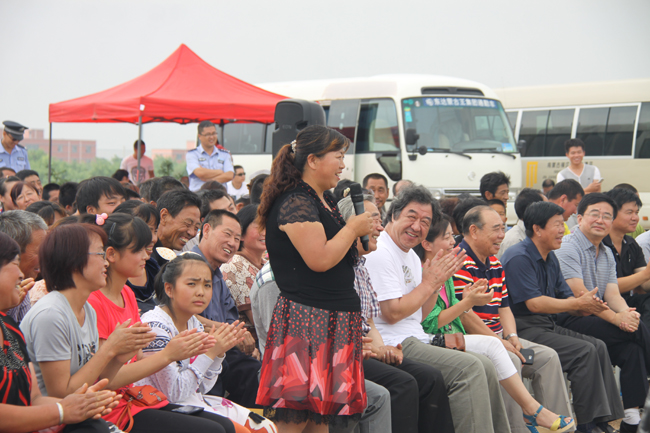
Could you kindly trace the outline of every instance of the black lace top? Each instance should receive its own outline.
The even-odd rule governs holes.
[[[284,193],[275,202],[269,214],[266,226],[266,241],[271,265],[275,278],[282,295],[288,299],[312,307],[337,311],[360,311],[360,300],[354,288],[354,263],[356,250],[354,246],[337,265],[325,272],[315,272],[308,267],[290,240],[286,233],[278,229],[280,225],[304,222],[319,222],[323,225],[327,239],[332,239],[343,226],[338,210],[330,204],[334,212],[329,211],[320,201],[308,185],[303,182],[298,188]]]
[[[22,333],[12,318],[0,312],[0,331],[3,337],[3,343],[0,349],[0,402],[20,406],[30,406],[31,402],[31,375],[25,341]]]

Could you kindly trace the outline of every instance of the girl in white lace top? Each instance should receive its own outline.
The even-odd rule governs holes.
[[[205,331],[214,337],[216,344],[203,355],[173,363],[154,374],[138,382],[137,385],[149,384],[162,391],[173,404],[196,406],[229,418],[234,423],[238,433],[242,431],[255,431],[277,432],[275,426],[268,420],[224,398],[206,394],[216,383],[226,351],[242,341],[244,332],[243,323],[236,322],[231,325],[226,323]],[[196,328],[199,333],[204,331],[203,325],[194,317],[205,309],[211,300],[212,292],[212,274],[209,266],[200,255],[193,253],[185,253],[163,266],[154,283],[156,297],[160,305],[142,316],[142,321],[149,324],[156,336],[152,343],[143,350],[145,357],[162,350],[172,338],[187,329]]]

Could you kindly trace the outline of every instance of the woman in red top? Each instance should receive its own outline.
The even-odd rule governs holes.
[[[150,257],[145,248],[151,243],[151,232],[145,221],[127,214],[114,213],[104,221],[98,217],[97,222],[107,235],[106,250],[106,260],[109,265],[107,271],[107,284],[99,290],[91,293],[88,301],[97,312],[97,324],[100,348],[115,329],[116,324],[125,322],[136,323],[141,322],[136,299],[131,289],[126,284],[127,279],[144,273],[146,260]],[[206,352],[213,344],[206,333],[197,333],[195,328],[184,332],[173,338],[163,350],[142,360],[142,349],[121,368],[121,372],[132,382],[142,379],[162,369],[171,363],[194,357]],[[217,414],[201,413],[197,415],[221,425],[226,432],[234,431],[233,422]],[[120,406],[105,419],[117,424],[121,413]],[[131,407],[134,415],[150,408],[142,407]],[[123,418],[119,424],[122,429],[128,420]],[[166,403],[152,408],[166,407]],[[137,422],[141,416],[133,418]]]

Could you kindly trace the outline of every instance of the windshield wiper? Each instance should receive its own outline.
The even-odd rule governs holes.
[[[472,156],[462,152],[453,151],[449,149],[437,148],[428,148],[427,151],[430,152],[434,152],[449,153],[465,157],[471,160]]]
[[[506,156],[508,156],[516,160],[516,156],[510,153],[507,153],[502,151],[498,151],[494,148],[478,148],[476,149],[470,149],[473,151],[482,152],[486,152],[490,153],[499,154]]]

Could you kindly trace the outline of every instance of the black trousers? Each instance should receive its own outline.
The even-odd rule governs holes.
[[[641,315],[641,321],[646,324],[646,328],[650,329],[650,294],[636,294],[626,299],[629,307],[634,307]]]
[[[222,371],[215,385],[209,393],[210,395],[225,396],[225,391],[229,392],[227,398],[232,401],[247,408],[262,408],[255,403],[259,386],[259,379],[258,374],[261,368],[261,362],[254,358],[245,354],[237,348],[233,348],[226,352],[226,357],[222,364]]]
[[[624,408],[643,407],[648,393],[648,387],[647,374],[650,369],[650,334],[645,324],[640,322],[638,331],[632,333],[626,332],[596,316],[579,317],[563,314],[558,317],[558,324],[577,332],[595,337],[603,341],[607,346],[612,363],[621,368],[620,381]]]
[[[172,410],[181,406],[173,404],[169,404],[161,409],[150,409],[141,411],[133,417],[134,421],[133,427],[130,433],[197,433],[201,432],[212,433],[235,433],[235,427],[231,420],[220,415],[205,411],[190,415],[172,412]]]
[[[389,365],[375,359],[370,359],[363,362],[365,378],[384,387],[390,392],[391,400],[391,420],[393,432],[416,433],[429,433],[433,431],[444,433],[453,433],[454,429],[449,402],[443,377],[440,371],[431,366],[404,358],[402,364],[397,366]]]
[[[109,425],[102,419],[95,420],[91,419],[84,421],[80,423],[70,425],[66,425],[62,431],[62,433],[109,433]]]
[[[583,424],[591,422],[609,422],[623,417],[624,413],[606,345],[599,339],[556,325],[551,315],[533,315],[529,316],[517,316],[516,321],[519,337],[553,348],[557,352],[564,372],[566,372],[570,381],[573,395],[573,404],[578,424]]]

